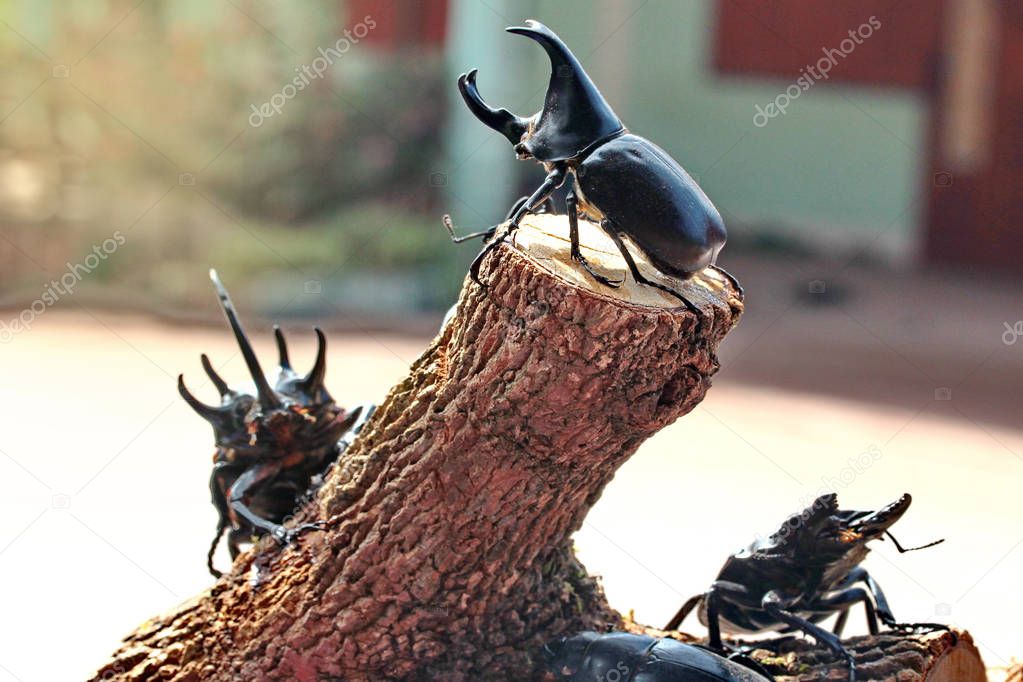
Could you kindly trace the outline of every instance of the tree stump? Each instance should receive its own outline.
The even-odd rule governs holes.
[[[585,630],[630,627],[607,603],[599,584],[574,558],[570,539],[617,470],[646,439],[700,403],[718,366],[715,349],[742,314],[741,296],[719,272],[709,269],[683,282],[663,277],[637,253],[643,273],[682,291],[705,313],[703,325],[672,296],[629,280],[618,290],[596,284],[569,258],[565,216],[529,216],[513,240],[488,257],[481,274],[488,288],[465,282],[456,313],[395,388],[329,475],[313,503],[299,512],[299,521],[318,519],[325,525],[285,549],[267,542],[238,558],[232,571],[203,594],[136,629],[92,679],[128,682],[222,680],[526,680],[539,674],[539,650],[548,639]],[[622,278],[625,265],[610,240],[585,220],[580,225],[584,253],[594,268]],[[809,662],[816,651],[798,654]]]

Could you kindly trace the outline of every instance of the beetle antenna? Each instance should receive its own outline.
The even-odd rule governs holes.
[[[210,277],[214,285],[222,308],[234,333],[245,361],[256,387],[262,408],[266,411],[282,408],[282,403],[269,384],[259,364],[258,360],[249,340],[242,329],[237,313],[225,288],[214,269],[210,269]]]
[[[318,390],[322,389],[326,370],[326,337],[322,330],[317,326],[315,330],[318,342],[317,355],[313,367],[302,381],[302,385],[305,391],[313,396]]]
[[[886,530],[886,535],[891,539],[899,553],[904,553],[928,548],[940,544],[944,542],[944,538],[916,547],[906,548],[902,547],[893,534]]]
[[[449,214],[444,214],[441,219],[443,224],[447,230],[453,243],[461,243],[478,238],[483,238],[488,239],[494,235],[497,228],[496,226],[483,231],[473,233],[459,237],[455,233],[453,222]]]
[[[282,370],[291,370],[292,368],[290,362],[286,341],[283,332],[277,324],[273,328],[279,355],[279,365]]]
[[[232,392],[226,382],[220,376],[213,367],[207,355],[201,353],[201,363],[207,375],[213,383],[222,397]]]

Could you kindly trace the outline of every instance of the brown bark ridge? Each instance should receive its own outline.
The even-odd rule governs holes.
[[[673,297],[630,280],[617,290],[595,283],[569,257],[565,216],[529,216],[511,241],[494,250],[482,267],[487,289],[466,280],[455,314],[382,404],[302,516],[326,521],[324,530],[309,532],[288,548],[265,547],[239,556],[233,570],[203,595],[137,628],[93,680],[160,680],[513,680],[530,679],[543,643],[551,637],[620,624],[620,615],[608,606],[600,586],[573,557],[570,538],[615,472],[647,438],[697,406],[717,369],[716,348],[743,311],[741,296],[719,272],[710,268],[682,282],[661,276],[636,253],[643,272],[684,292],[705,314],[703,325]],[[585,221],[580,225],[585,254],[597,269],[624,278],[624,261],[597,227]]]
[[[985,682],[987,678],[980,654],[968,632],[956,629],[952,632],[941,631],[919,634],[891,631],[872,636],[851,637],[842,641],[857,661],[857,682]],[[828,650],[807,639],[785,637],[751,643],[757,648],[750,654],[776,676],[777,682],[797,682],[846,681],[848,677],[845,665]]]

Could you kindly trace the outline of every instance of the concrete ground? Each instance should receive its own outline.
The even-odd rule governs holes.
[[[768,533],[824,489],[836,489],[844,506],[870,509],[911,491],[915,505],[895,529],[904,545],[945,537],[944,545],[900,556],[889,543],[878,543],[866,565],[884,586],[899,618],[956,623],[971,629],[989,666],[1003,666],[1022,653],[1023,514],[1016,496],[1023,478],[1023,424],[1020,419],[1023,340],[1008,332],[1023,315],[1018,286],[964,275],[904,277],[834,264],[756,259],[727,263],[748,287],[747,315],[721,348],[722,369],[702,406],[642,446],[613,481],[576,538],[581,556],[592,572],[601,574],[613,605],[650,624],[663,624],[686,596],[706,588],[724,557],[759,534]],[[139,623],[209,585],[203,559],[216,522],[206,487],[212,449],[209,430],[177,397],[173,382],[181,370],[200,394],[212,399],[197,358],[205,350],[237,381],[245,371],[225,327],[184,327],[100,311],[67,313],[55,309],[0,347],[0,579],[4,597],[0,612],[0,682],[82,679]],[[404,373],[428,340],[423,334],[331,333],[328,387],[340,398],[379,399]],[[312,360],[313,336],[303,331],[293,334],[292,360],[300,367]],[[269,330],[252,323],[262,357],[273,358]],[[851,620],[851,632],[864,631],[861,616]]]

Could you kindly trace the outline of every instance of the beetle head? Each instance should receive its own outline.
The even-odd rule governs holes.
[[[203,368],[221,396],[221,405],[215,406],[202,403],[187,388],[181,375],[178,380],[178,392],[194,410],[211,424],[215,435],[218,459],[270,459],[298,452],[320,456],[332,450],[341,435],[359,416],[357,411],[349,413],[337,406],[323,384],[326,367],[326,339],[322,331],[317,328],[318,348],[313,368],[303,377],[292,369],[284,336],[279,328],[274,328],[279,354],[279,371],[275,384],[271,386],[242,327],[230,297],[215,272],[210,272],[221,306],[234,333],[252,380],[252,387],[231,388],[218,374],[205,354],[201,356]]]
[[[595,143],[625,128],[565,43],[550,29],[537,21],[529,20],[521,27],[508,27],[506,31],[533,39],[545,50],[551,62],[552,72],[543,108],[530,118],[519,117],[504,109],[495,109],[484,103],[476,85],[476,69],[462,75],[458,80],[459,89],[469,109],[485,124],[503,134],[512,143],[519,158],[534,158],[542,162],[555,162],[573,159]]]
[[[791,517],[771,539],[777,550],[784,551],[795,557],[810,558],[824,562],[832,562],[841,557],[854,555],[861,559],[867,552],[866,546],[870,541],[882,538],[903,515],[913,501],[909,494],[904,494],[897,500],[877,511],[839,510],[836,494],[830,493],[818,497],[807,509]]]

